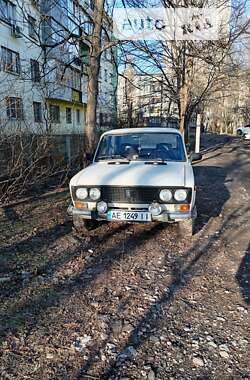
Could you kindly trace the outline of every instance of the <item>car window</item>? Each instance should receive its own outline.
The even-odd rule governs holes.
[[[180,135],[176,133],[129,133],[131,134],[111,135],[105,135],[102,139],[96,156],[96,160],[100,160],[120,158],[126,158],[130,160],[155,160],[178,161],[182,161],[186,160],[184,147],[182,139]]]

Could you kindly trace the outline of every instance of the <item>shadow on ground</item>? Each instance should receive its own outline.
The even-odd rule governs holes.
[[[196,206],[197,204],[198,215],[195,226],[195,232],[200,231],[209,221],[212,218],[218,217],[220,215],[224,205],[228,200],[230,198],[230,194],[226,185],[227,171],[223,168],[215,166],[196,166],[194,169],[197,187],[197,191]]]
[[[172,275],[172,279],[168,288],[157,301],[153,303],[144,315],[139,320],[136,326],[127,340],[127,343],[120,349],[115,361],[110,366],[101,376],[101,380],[115,379],[122,365],[128,363],[133,359],[130,353],[131,346],[135,350],[137,350],[154,335],[161,330],[160,324],[163,317],[163,311],[168,305],[172,304],[180,291],[185,288],[200,269],[206,267],[210,259],[214,258],[219,253],[214,248],[216,244],[222,237],[231,221],[237,217],[237,210],[233,210],[221,225],[220,232],[212,235],[202,244],[198,241],[188,250],[185,253],[181,261],[177,256],[178,266],[173,266]],[[98,349],[93,349],[91,355],[85,364],[81,369],[75,379],[80,380],[85,378],[99,361],[100,346]]]
[[[34,289],[31,296],[24,302],[22,302],[20,307],[10,307],[5,316],[2,315],[0,333],[2,336],[6,334],[11,330],[17,331],[25,326],[29,330],[36,326],[38,322],[45,314],[47,309],[57,305],[74,293],[76,294],[88,288],[98,276],[110,270],[114,264],[120,261],[126,256],[133,255],[134,250],[144,244],[146,240],[151,239],[162,231],[163,225],[153,225],[150,229],[139,231],[132,235],[126,237],[121,233],[128,227],[124,224],[115,229],[111,229],[107,235],[103,234],[101,240],[107,242],[108,238],[112,237],[116,232],[120,234],[114,247],[103,249],[91,262],[86,264],[81,272],[71,276],[58,284],[48,284],[40,289]],[[75,257],[87,252],[89,248],[94,248],[96,244],[100,243],[100,239],[94,237],[87,245],[84,240],[82,245],[78,245],[75,249],[62,252],[59,258],[47,262],[45,266],[39,268],[39,274],[48,275],[50,279],[54,272],[71,260]],[[18,293],[14,295],[18,297]]]
[[[250,304],[250,243],[247,249],[246,248],[245,254],[243,258],[237,273],[236,278],[239,284],[241,293],[244,301],[248,304]]]

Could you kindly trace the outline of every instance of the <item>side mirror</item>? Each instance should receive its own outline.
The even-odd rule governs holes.
[[[199,153],[192,152],[190,156],[190,161],[191,163],[197,161],[201,160],[202,159],[202,155],[203,154]]]
[[[85,159],[90,162],[93,161],[94,155],[93,153],[86,153],[85,155]]]
[[[188,155],[190,153],[191,147],[189,143],[187,145],[186,143],[186,148]]]

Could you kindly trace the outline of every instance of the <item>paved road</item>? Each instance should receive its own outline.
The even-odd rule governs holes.
[[[198,202],[199,215],[193,240],[180,241],[177,226],[104,225],[88,238],[82,238],[72,233],[70,223],[64,218],[68,194],[58,193],[38,200],[2,210],[0,216],[1,244],[0,248],[1,294],[0,317],[0,379],[118,379],[129,380],[202,379],[249,379],[250,370],[249,359],[250,248],[249,244],[250,144],[231,139],[223,148],[211,150],[195,168],[198,187]]]

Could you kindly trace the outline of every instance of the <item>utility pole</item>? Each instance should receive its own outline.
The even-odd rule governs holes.
[[[160,107],[160,119],[161,125],[162,127],[163,119],[163,81],[161,81],[161,98],[160,102],[161,100]]]
[[[200,151],[200,147],[201,131],[201,114],[197,114],[196,132],[195,135],[195,153],[199,153]]]

